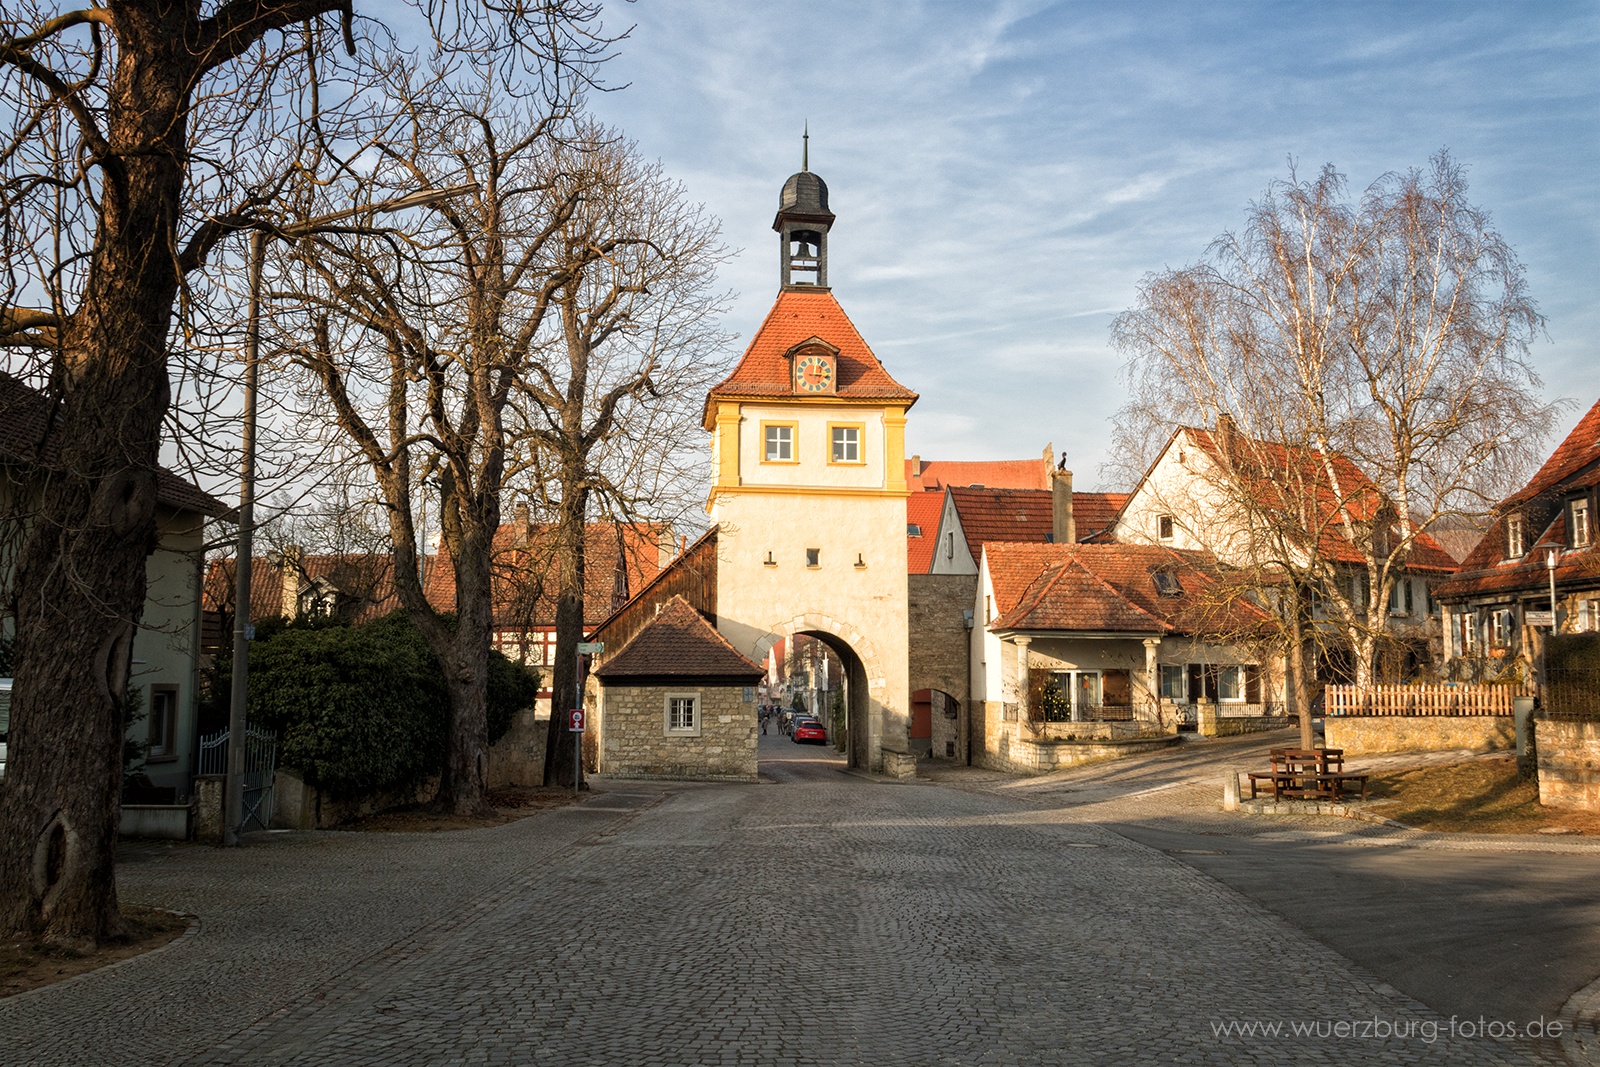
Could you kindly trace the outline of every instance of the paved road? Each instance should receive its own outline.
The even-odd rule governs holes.
[[[742,786],[605,783],[581,805],[488,830],[432,835],[282,834],[230,853],[198,847],[155,849],[119,871],[125,899],[197,913],[200,935],[123,965],[0,1003],[6,1064],[917,1064],[1473,1064],[1539,1062],[1543,1051],[1521,1042],[1465,1039],[1440,1017],[1233,889],[1171,855],[1095,825],[1090,807],[1001,794],[1008,783],[972,778],[955,787],[880,784],[833,772],[813,780]],[[1320,1027],[1328,1037],[1216,1033],[1216,1028],[1263,1023]]]
[[[769,728],[769,733],[759,737],[758,754],[760,773],[763,778],[779,783],[814,782],[836,782],[847,766],[847,762],[843,754],[835,750],[832,745],[796,744],[774,722]]]

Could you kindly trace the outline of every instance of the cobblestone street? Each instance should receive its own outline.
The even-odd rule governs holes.
[[[311,833],[260,835],[244,850],[147,846],[118,869],[123,899],[199,915],[199,934],[125,964],[0,1002],[6,1064],[953,1064],[1464,1064],[1560,1062],[1555,1046],[1452,1036],[1448,1019],[1394,990],[1249,898],[1169,854],[1102,827],[1158,795],[1175,820],[1187,804],[1200,824],[1209,820],[1191,765],[1167,763],[1170,786],[1115,783],[1124,767],[1066,786],[951,768],[942,783],[884,784],[826,769],[760,785],[601,782],[584,803],[492,829],[430,835]],[[816,760],[832,753],[768,738],[761,752]],[[1217,1034],[1218,1027],[1282,1023],[1279,1036]]]

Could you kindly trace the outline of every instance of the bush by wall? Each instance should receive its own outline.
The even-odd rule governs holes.
[[[285,628],[251,644],[249,714],[252,722],[280,731],[280,763],[300,771],[309,783],[335,797],[348,798],[374,792],[413,789],[442,769],[448,726],[448,698],[444,682],[430,649],[405,614],[400,612],[355,629],[340,625],[309,628]],[[538,688],[538,675],[491,651],[487,705],[490,742],[505,734],[519,708],[531,705]]]

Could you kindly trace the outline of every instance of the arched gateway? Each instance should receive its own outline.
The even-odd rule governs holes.
[[[703,423],[712,434],[714,479],[706,509],[718,527],[717,629],[738,649],[760,663],[776,640],[800,633],[819,637],[838,652],[850,673],[851,764],[882,770],[885,750],[906,753],[909,704],[904,426],[916,394],[894,380],[870,350],[827,286],[827,236],[835,217],[829,209],[827,185],[807,168],[785,181],[773,229],[779,233],[781,292],[732,375],[709,391]]]
[[[672,596],[682,596],[737,651],[759,665],[777,640],[803,634],[821,639],[845,665],[851,766],[904,773],[909,769],[908,595],[904,426],[917,395],[895,381],[869,349],[827,286],[828,189],[821,179],[805,168],[785,182],[773,228],[780,236],[782,285],[776,301],[730,376],[709,391],[703,423],[712,436],[714,471],[707,509],[714,526],[591,635],[611,657],[644,630]],[[601,714],[600,769],[605,772],[611,749],[624,743]],[[746,691],[746,706],[749,758],[755,759],[755,707]],[[659,773],[670,777],[676,756],[661,753]],[[638,738],[626,743],[660,747],[659,739]],[[717,725],[740,726],[731,715]]]

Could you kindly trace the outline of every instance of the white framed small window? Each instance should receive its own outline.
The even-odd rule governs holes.
[[[1511,611],[1504,609],[1496,609],[1490,613],[1490,648],[1505,648],[1509,646],[1511,626]]]
[[[1222,666],[1218,668],[1217,680],[1218,702],[1243,702],[1245,697],[1244,684],[1244,669],[1238,666]]]
[[[1184,702],[1186,698],[1186,672],[1183,665],[1159,665],[1159,686],[1161,699],[1179,703]]]
[[[1590,546],[1593,538],[1589,500],[1578,500],[1571,503],[1571,515],[1570,546],[1577,548]]]
[[[1507,523],[1506,543],[1507,547],[1507,558],[1519,558],[1525,554],[1524,533],[1523,521],[1521,516],[1513,515],[1508,518]]]
[[[1170,514],[1161,514],[1156,517],[1157,535],[1159,540],[1167,541],[1174,539],[1174,517]]]
[[[764,423],[763,428],[763,461],[770,463],[790,463],[795,461],[794,445],[795,429],[794,424],[782,423]]]
[[[830,462],[834,464],[858,464],[862,463],[860,443],[862,428],[861,424],[829,424],[831,445]]]
[[[701,736],[701,694],[696,693],[669,693],[664,696],[664,734],[671,736]]]

